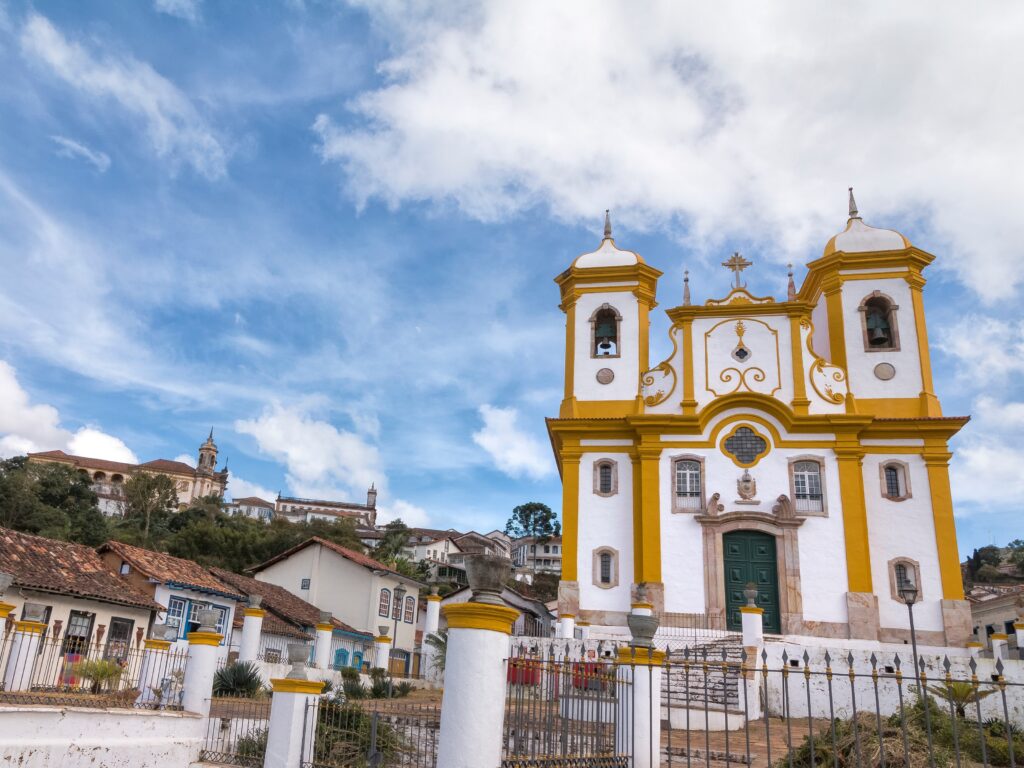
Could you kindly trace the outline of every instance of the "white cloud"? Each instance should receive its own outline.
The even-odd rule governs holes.
[[[190,100],[172,83],[154,70],[151,66],[128,55],[91,51],[84,46],[69,40],[46,18],[37,14],[30,14],[20,36],[22,52],[47,66],[52,73],[85,95],[112,100],[144,123],[150,141],[157,155],[174,161],[187,163],[206,178],[215,179],[226,174],[226,152]]]
[[[541,479],[550,475],[554,469],[553,460],[549,450],[543,443],[521,429],[517,423],[518,413],[515,408],[499,408],[484,404],[478,409],[485,425],[480,431],[473,433],[473,441],[489,454],[498,470],[512,477],[526,476],[535,479]]]
[[[250,482],[236,475],[232,474],[229,479],[227,495],[230,499],[234,499],[250,497],[257,497],[269,502],[273,502],[277,497],[277,492],[268,489],[256,483]]]
[[[987,377],[1002,379],[1011,374],[1024,373],[1024,320],[1004,320],[987,316],[967,315],[951,326],[940,328],[936,344],[939,349],[959,359],[958,372],[975,382],[978,371],[984,371]]]
[[[1024,464],[1024,449],[1019,442],[1019,432],[1024,426],[1024,402],[999,400],[990,395],[983,395],[976,400],[972,408],[973,418],[957,441],[951,465],[951,483],[958,514],[980,514],[1005,510],[1007,499],[1017,498],[1024,490],[1024,477],[1018,469]]]
[[[382,525],[400,518],[407,525],[411,527],[428,527],[431,522],[430,517],[426,510],[402,499],[396,499],[391,503],[378,507],[377,525]]]
[[[1010,296],[1022,278],[1020,251],[1008,252],[1005,244],[1024,241],[1024,221],[1007,202],[1024,197],[1024,144],[1019,140],[1022,112],[1016,99],[995,98],[1024,66],[1024,49],[1017,44],[1024,5],[952,6],[923,18],[917,9],[880,2],[806,7],[708,3],[681,10],[677,2],[648,3],[640,14],[631,2],[553,4],[537,1],[427,10],[408,2],[364,3],[378,27],[387,33],[394,55],[380,67],[388,81],[345,104],[361,122],[355,127],[320,114],[314,124],[323,157],[344,166],[349,193],[360,203],[376,197],[391,205],[423,200],[454,203],[471,216],[490,221],[542,204],[563,220],[599,222],[600,211],[611,206],[617,220],[636,227],[674,228],[697,248],[719,250],[739,240],[767,239],[778,262],[819,247],[845,223],[845,187],[854,185],[866,219],[918,224],[923,246],[948,256],[940,263],[987,299]]]
[[[201,4],[200,0],[154,0],[154,8],[159,12],[174,16],[185,20],[192,24],[197,24],[201,19]]]
[[[183,453],[175,457],[174,461],[180,462],[185,464],[194,468],[196,465],[196,458],[194,455],[188,454]],[[231,478],[233,483],[235,481],[234,477]]]
[[[360,500],[373,482],[380,490],[386,481],[377,447],[368,443],[357,434],[339,429],[326,421],[315,419],[301,406],[288,407],[275,403],[265,409],[257,419],[235,421],[236,431],[255,437],[260,451],[285,465],[289,488],[300,496],[346,500]]]
[[[72,432],[61,427],[59,413],[55,407],[44,404],[32,404],[27,392],[23,389],[18,381],[15,369],[7,361],[0,360],[0,458],[34,452],[53,450],[65,450],[70,453],[115,461],[137,463],[138,459],[122,440],[92,427],[86,426]]]
[[[110,157],[101,151],[95,151],[76,141],[59,135],[55,135],[50,137],[59,147],[57,153],[59,157],[76,158],[81,158],[92,164],[100,173],[104,173],[109,169],[111,162]]]

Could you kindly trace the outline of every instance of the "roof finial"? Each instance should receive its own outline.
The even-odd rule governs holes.
[[[860,218],[856,202],[854,196],[853,191],[853,187],[849,187],[849,216],[851,219]]]
[[[683,306],[690,306],[691,302],[688,272],[688,270],[684,270],[684,278],[683,301]]]
[[[210,431],[208,439],[210,441],[214,440],[213,439],[213,428],[212,425]]]
[[[796,298],[796,292],[793,274],[793,267],[792,263],[787,264],[788,270],[788,275],[787,298],[788,301],[794,301]]]
[[[612,227],[610,219],[610,209],[606,209],[606,213],[604,227],[604,239],[612,239]]]

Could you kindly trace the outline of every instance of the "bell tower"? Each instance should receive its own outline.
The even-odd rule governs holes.
[[[218,449],[213,439],[213,429],[211,428],[209,435],[206,441],[200,446],[199,450],[197,470],[210,473],[215,472],[217,461]]]
[[[555,279],[561,291],[561,308],[566,315],[566,344],[565,391],[560,413],[563,418],[626,416],[642,412],[643,406],[640,396],[640,374],[648,368],[649,312],[655,307],[656,284],[661,272],[645,264],[640,254],[618,248],[612,236],[610,213],[606,211],[603,239],[597,250],[579,256],[568,269]]]

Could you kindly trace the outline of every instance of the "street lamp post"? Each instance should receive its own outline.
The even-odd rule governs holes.
[[[912,575],[908,572],[905,579],[901,581],[898,587],[898,594],[908,608],[909,620],[913,657],[913,663],[915,678],[920,686],[920,660],[918,656],[915,627],[913,613],[913,606],[917,599],[919,592]]]
[[[398,624],[402,616],[404,600],[407,590],[400,584],[394,588],[393,592],[395,604],[395,608],[393,612],[394,624],[394,633],[393,650],[398,651]],[[390,676],[390,661],[388,666],[389,678]]]

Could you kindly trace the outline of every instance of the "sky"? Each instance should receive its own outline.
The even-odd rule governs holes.
[[[684,268],[696,301],[726,294],[730,275],[717,264],[736,249],[755,262],[744,275],[753,293],[785,296],[786,263],[796,264],[796,279],[846,221],[846,188],[853,185],[866,222],[897,229],[937,258],[924,293],[937,387],[946,414],[974,417],[954,443],[953,482],[961,550],[1024,536],[1019,514],[1024,485],[1024,321],[1021,314],[1024,175],[1023,6],[1018,3],[856,4],[503,3],[300,0],[254,3],[171,0],[113,3],[0,0],[0,456],[54,449],[126,461],[193,457],[212,426],[235,496],[289,494],[358,500],[376,483],[382,520],[401,517],[410,524],[491,530],[526,500],[560,507],[560,486],[543,419],[557,414],[562,388],[564,329],[554,277],[599,241],[605,208],[611,208],[617,241],[662,270],[660,306],[678,305]],[[667,355],[666,318],[655,311],[651,362]]]

